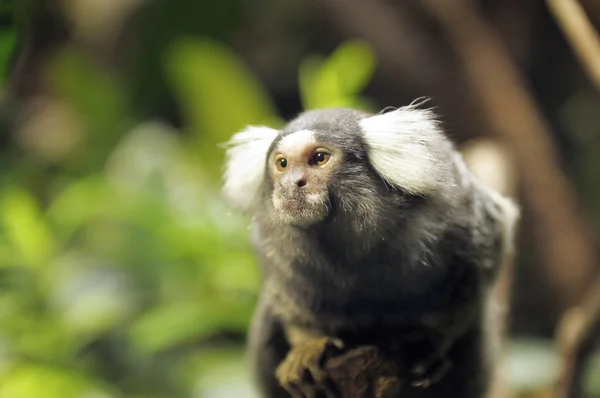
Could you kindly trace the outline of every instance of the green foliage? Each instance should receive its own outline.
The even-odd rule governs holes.
[[[46,74],[53,90],[72,107],[77,115],[85,133],[81,135],[82,141],[79,151],[73,151],[71,161],[64,166],[86,173],[98,170],[104,163],[109,152],[117,143],[119,138],[131,127],[128,117],[128,109],[125,94],[118,88],[117,83],[109,75],[98,70],[80,53],[73,49],[65,49],[57,55],[49,66]]]
[[[366,43],[359,41],[350,41],[341,45],[331,56],[326,59],[316,55],[308,57],[301,65],[299,76],[299,83],[304,109],[310,109],[332,107],[350,107],[369,110],[373,107],[367,100],[359,96],[369,81],[375,69],[375,57],[373,51]]]
[[[558,378],[560,369],[559,354],[555,342],[549,339],[533,338],[526,338],[522,337],[513,339],[509,344],[508,378],[512,388],[524,396],[531,396],[546,395],[542,392],[554,387],[555,382]],[[583,377],[584,396],[591,397],[600,397],[600,383],[597,376],[600,372],[600,352],[593,356],[587,365]]]
[[[114,396],[97,382],[73,373],[73,372],[62,370],[55,367],[38,365],[27,365],[23,364],[15,367],[8,375],[4,382],[0,384],[0,393],[3,398],[16,398],[33,397],[56,398],[77,398],[85,396],[91,396],[101,398],[109,398]]]
[[[7,75],[9,63],[14,50],[17,44],[17,31],[14,29],[6,29],[1,31],[0,32],[0,85],[4,85],[6,75]],[[0,16],[3,10],[0,8]]]
[[[218,145],[247,124],[265,124],[276,127],[283,123],[268,95],[237,54],[216,40],[190,39],[175,41],[164,55],[164,74],[187,122],[182,132],[155,120],[134,121],[130,94],[118,79],[99,70],[74,48],[60,52],[48,67],[46,76],[58,98],[45,105],[52,115],[51,123],[37,129],[25,156],[9,159],[13,167],[0,175],[0,385],[1,397],[100,397],[105,398],[220,396],[215,369],[231,369],[218,374],[239,374],[244,337],[256,299],[260,276],[248,243],[247,218],[231,213],[220,197],[223,151]],[[358,93],[365,86],[373,67],[372,55],[363,43],[348,43],[308,73],[303,69],[303,92],[310,98],[306,105],[360,104]],[[58,157],[47,152],[56,138],[73,141]],[[208,342],[227,333],[239,336],[235,345],[215,345]],[[233,389],[228,394],[239,396]]]
[[[208,37],[218,40],[225,39],[239,24],[242,13],[243,2],[239,0],[199,1],[190,1],[154,0],[147,1],[137,14],[135,19],[139,22],[139,33],[143,40],[137,41],[130,56],[133,60],[127,64],[127,72],[121,82],[126,86],[132,102],[132,113],[147,117],[157,110],[173,106],[173,93],[169,90],[168,77],[164,75],[163,61],[165,54],[173,43],[184,37]]]
[[[46,81],[57,97],[42,104],[43,117],[35,119],[22,155],[1,158],[0,189],[0,398],[179,398],[251,398],[252,394],[243,357],[243,343],[260,282],[257,266],[248,244],[247,218],[231,213],[220,196],[220,179],[223,157],[219,144],[250,123],[279,127],[284,123],[269,95],[238,54],[214,38],[226,35],[227,25],[207,11],[191,13],[185,3],[160,0],[147,12],[154,15],[145,30],[150,32],[126,77],[107,74],[76,48],[63,49],[46,68]],[[309,55],[300,66],[297,77],[304,109],[345,106],[373,111],[377,108],[361,95],[374,71],[376,60],[367,43],[349,40],[328,56]],[[557,367],[556,353],[551,345],[537,341],[519,341],[512,345],[510,367],[512,384],[520,391],[538,391],[554,380]],[[179,130],[157,120],[135,120],[141,109],[166,102],[166,95],[174,98],[186,124]],[[0,13],[14,12],[24,28],[41,9],[39,0],[0,2]],[[0,31],[0,70],[6,66],[17,37],[15,30]],[[228,15],[236,14],[237,0],[229,0],[215,4],[200,2],[192,6],[204,10],[213,7]],[[600,388],[597,377],[600,360],[595,358],[586,377],[587,390],[597,395]],[[211,33],[211,37],[180,39],[184,33]],[[199,14],[206,19],[200,23],[192,17]]]
[[[222,163],[222,156],[215,151],[218,144],[226,140],[232,133],[240,130],[248,124],[264,124],[276,126],[281,123],[267,94],[238,57],[224,45],[208,39],[202,40],[183,40],[175,44],[168,53],[166,64],[169,78],[183,110],[194,141],[194,149],[212,170],[216,163]]]
[[[25,266],[40,269],[44,267],[50,259],[53,253],[55,244],[54,239],[44,218],[39,204],[29,192],[15,187],[11,189],[5,189],[0,195],[0,217],[4,231],[4,235],[7,239],[12,251]]]

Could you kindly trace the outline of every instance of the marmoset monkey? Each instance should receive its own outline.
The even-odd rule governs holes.
[[[322,369],[324,352],[374,345],[399,364],[399,376],[407,381],[400,397],[483,398],[487,391],[493,364],[490,352],[493,344],[488,328],[490,291],[501,265],[513,251],[513,237],[518,211],[513,202],[480,183],[468,169],[457,150],[443,132],[435,114],[414,104],[374,115],[346,108],[312,110],[302,113],[281,130],[252,126],[234,135],[228,143],[224,176],[224,195],[233,206],[252,215],[252,243],[260,262],[263,282],[249,337],[249,354],[264,398],[335,396],[335,386],[330,386]]]

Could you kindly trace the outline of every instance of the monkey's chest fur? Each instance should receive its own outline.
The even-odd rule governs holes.
[[[318,334],[340,338],[349,345],[372,344],[383,346],[412,344],[416,341],[436,339],[458,323],[462,325],[478,321],[481,301],[481,276],[476,265],[441,248],[433,255],[418,257],[410,257],[396,250],[388,250],[385,244],[356,259],[332,255],[324,248],[306,247],[287,253],[273,249],[271,259],[275,261],[267,272],[265,287],[273,297],[273,312],[289,327],[299,328]],[[302,255],[310,250],[310,255]]]

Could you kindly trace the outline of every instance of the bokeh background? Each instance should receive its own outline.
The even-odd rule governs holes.
[[[581,359],[592,353],[598,329],[594,281],[599,269],[597,236],[600,226],[600,100],[594,79],[580,59],[585,50],[575,50],[546,2],[515,0],[424,0],[420,1],[348,0],[0,0],[0,398],[249,398],[255,396],[244,357],[245,335],[261,280],[248,244],[247,218],[230,212],[220,196],[223,142],[248,123],[277,127],[303,110],[317,107],[350,106],[376,112],[388,106],[403,106],[424,95],[440,114],[450,136],[464,151],[480,148],[471,159],[475,168],[519,202],[523,213],[518,242],[519,256],[507,268],[498,294],[507,311],[507,361],[503,396],[562,396],[559,389],[571,370],[581,381],[585,396],[600,397],[600,363],[594,356],[573,367],[568,352]],[[600,23],[600,3],[591,0],[580,1],[592,25]]]

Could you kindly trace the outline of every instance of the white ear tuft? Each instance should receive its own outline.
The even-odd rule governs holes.
[[[263,126],[249,126],[245,129],[237,133],[225,144],[228,148],[226,152],[223,193],[228,202],[239,211],[248,211],[253,205],[264,178],[266,156],[271,144],[278,134],[278,130]]]
[[[443,134],[433,111],[426,109],[418,109],[419,103],[414,103],[390,112],[379,114],[362,119],[359,123],[363,131],[370,162],[385,182],[392,186],[403,189],[412,194],[418,195],[431,193],[441,186],[451,163],[452,145]]]

